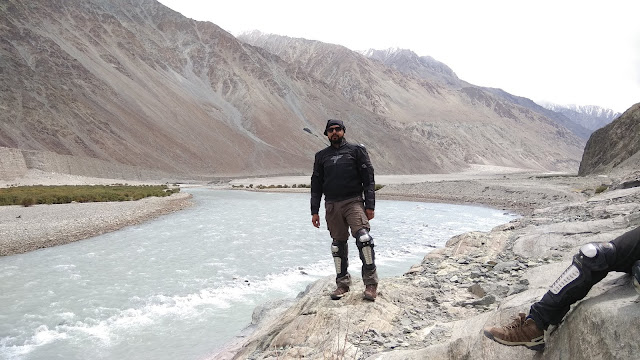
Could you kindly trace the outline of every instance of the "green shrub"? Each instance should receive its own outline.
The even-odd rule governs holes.
[[[384,187],[384,185],[378,184],[376,184],[375,187],[374,191],[376,191]]]
[[[139,186],[121,185],[76,186],[21,186],[6,188],[0,188],[0,206],[9,205],[21,205],[28,206],[36,204],[57,204],[75,202],[103,202],[136,200],[151,196],[164,197],[180,191],[179,188],[169,188],[165,185],[149,185]]]
[[[595,190],[595,194],[598,194],[603,192],[608,189],[608,186],[606,185],[602,185],[598,186]]]
[[[34,198],[30,197],[26,197],[22,199],[21,205],[25,206],[23,207],[28,207],[36,204],[36,202]]]

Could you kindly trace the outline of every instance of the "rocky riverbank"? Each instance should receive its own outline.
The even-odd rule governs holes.
[[[162,215],[183,209],[191,205],[191,195],[186,193],[177,193],[170,196],[161,198],[157,197],[146,198],[136,201],[116,202],[78,203],[47,205],[37,205],[28,207],[18,206],[0,206],[0,256],[6,256],[64,244],[84,239],[120,229],[124,227],[144,222]]]
[[[529,306],[546,292],[549,286],[569,264],[571,258],[583,243],[598,241],[608,241],[640,224],[640,188],[636,187],[640,174],[636,172],[619,178],[523,175],[474,180],[390,185],[379,191],[382,197],[474,203],[519,210],[524,216],[485,233],[476,232],[468,233],[450,239],[445,248],[435,250],[400,277],[383,279],[380,284],[378,300],[373,303],[362,301],[362,284],[357,284],[347,296],[339,301],[331,301],[328,296],[334,285],[332,276],[314,283],[296,299],[276,302],[256,310],[253,324],[241,338],[211,357],[215,359],[487,359],[635,359],[640,350],[637,340],[637,325],[640,321],[640,302],[627,274],[612,273],[592,289],[587,298],[575,306],[561,325],[547,334],[547,345],[544,352],[535,352],[522,347],[504,347],[482,336],[482,327],[506,323],[519,311],[528,311]]]

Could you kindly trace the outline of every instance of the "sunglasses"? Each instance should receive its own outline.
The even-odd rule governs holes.
[[[339,127],[331,127],[326,130],[328,132],[326,133],[331,133],[335,131],[338,132],[336,131],[341,131],[342,129],[342,128],[338,126]]]

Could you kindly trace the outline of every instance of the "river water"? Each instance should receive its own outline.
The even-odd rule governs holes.
[[[201,359],[223,346],[250,323],[253,308],[270,300],[295,296],[313,281],[334,274],[329,235],[325,225],[318,230],[311,225],[308,194],[250,192],[201,189],[182,189],[194,195],[195,206],[145,223],[71,244],[0,258],[0,359]],[[433,248],[442,246],[451,236],[473,230],[486,231],[515,217],[502,211],[472,206],[378,200],[371,232],[376,244],[376,260],[380,278],[401,275]],[[354,280],[358,281],[360,264],[355,243],[350,239],[350,271]]]

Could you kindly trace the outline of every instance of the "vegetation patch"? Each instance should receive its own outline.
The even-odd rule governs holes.
[[[180,191],[180,188],[170,188],[166,185],[150,185],[136,186],[115,184],[117,185],[99,185],[91,186],[87,185],[73,186],[21,186],[5,188],[0,188],[0,206],[13,205],[18,205],[29,206],[39,204],[61,204],[75,202],[83,203],[86,202],[102,202],[131,201],[153,196],[160,197],[168,196],[172,194]]]

